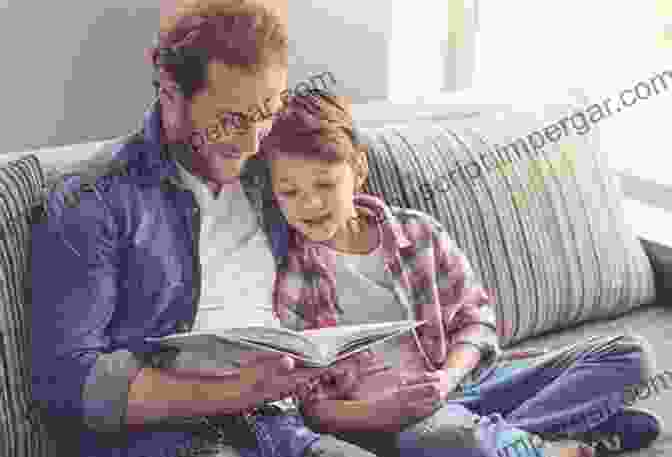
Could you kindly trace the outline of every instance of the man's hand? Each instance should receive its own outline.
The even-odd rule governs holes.
[[[240,397],[249,397],[251,403],[260,403],[264,401],[272,401],[284,398],[296,392],[307,389],[318,382],[321,375],[327,371],[323,368],[297,368],[297,362],[289,356],[263,351],[252,351],[240,360]]]
[[[301,399],[305,403],[334,399],[344,399],[348,397],[349,393],[353,391],[365,377],[391,369],[390,367],[378,360],[370,350],[366,350],[336,362],[320,377],[319,383],[313,385],[311,390],[299,392]]]

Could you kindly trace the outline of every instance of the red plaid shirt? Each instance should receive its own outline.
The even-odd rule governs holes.
[[[466,258],[440,223],[428,214],[415,210],[387,206],[382,200],[369,195],[359,194],[354,198],[355,206],[371,220],[380,225],[385,266],[394,283],[393,291],[397,299],[409,312],[409,318],[429,321],[417,333],[423,333],[423,328],[434,326],[436,338],[424,337],[415,340],[422,354],[429,354],[430,359],[441,361],[453,344],[466,342],[478,346],[483,356],[474,373],[491,366],[501,352],[497,340],[495,314],[489,303],[489,297],[477,280]],[[296,230],[290,228],[288,257],[279,267],[274,290],[274,310],[285,327],[297,330],[337,325],[341,320],[342,313],[338,306],[334,273],[335,254],[323,245],[309,240]]]

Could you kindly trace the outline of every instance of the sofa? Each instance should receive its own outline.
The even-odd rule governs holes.
[[[665,356],[668,343],[665,333],[668,322],[672,325],[672,311],[667,308],[672,266],[672,244],[643,233],[645,214],[624,197],[616,174],[609,167],[606,152],[600,149],[598,125],[585,134],[568,134],[541,147],[534,147],[535,133],[588,105],[585,97],[569,94],[560,101],[522,108],[505,105],[442,106],[419,114],[416,108],[354,106],[355,118],[360,127],[361,138],[369,144],[369,179],[364,190],[396,205],[427,211],[444,224],[470,260],[474,269],[494,299],[501,345],[507,351],[567,344],[589,336],[628,331],[648,337],[657,355],[657,370],[672,369]],[[61,175],[97,166],[111,158],[112,147],[121,137],[105,141],[0,155],[0,457],[58,457],[58,437],[52,436],[31,401],[29,352],[30,316],[40,312],[30,306],[31,289],[41,285],[29,283],[31,224],[41,223],[43,198]],[[661,389],[636,404],[653,410],[668,422],[672,421],[672,392]],[[672,434],[666,430],[653,447],[631,455],[662,455],[672,451]],[[665,218],[646,224],[664,225]]]

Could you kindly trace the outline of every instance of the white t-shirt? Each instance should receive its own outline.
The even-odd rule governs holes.
[[[255,214],[239,182],[224,186],[216,199],[203,180],[188,172],[178,164],[178,169],[186,186],[193,191],[201,210],[202,221],[199,246],[202,277],[202,290],[193,330],[203,330],[242,327],[254,325],[280,327],[281,323],[273,314],[272,297],[275,274],[275,263],[263,229],[259,225]],[[183,351],[173,365],[185,369],[234,368],[228,364],[223,365],[220,355],[209,357],[197,356]],[[229,355],[235,360],[237,352],[233,352]]]

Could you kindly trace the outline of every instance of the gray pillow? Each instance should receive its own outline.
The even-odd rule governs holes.
[[[619,315],[655,298],[653,275],[648,258],[626,222],[621,205],[622,193],[599,148],[595,126],[563,130],[563,126],[580,125],[580,119],[569,125],[556,122],[578,109],[567,105],[548,105],[544,113],[503,111],[487,113],[462,121],[416,121],[403,125],[361,129],[362,138],[369,144],[370,173],[367,191],[382,198],[390,204],[418,209],[429,213],[441,221],[468,257],[476,273],[494,298],[502,347],[523,339],[584,321]],[[535,150],[531,144],[540,145],[543,138],[547,144]],[[556,123],[561,135],[552,126]]]

